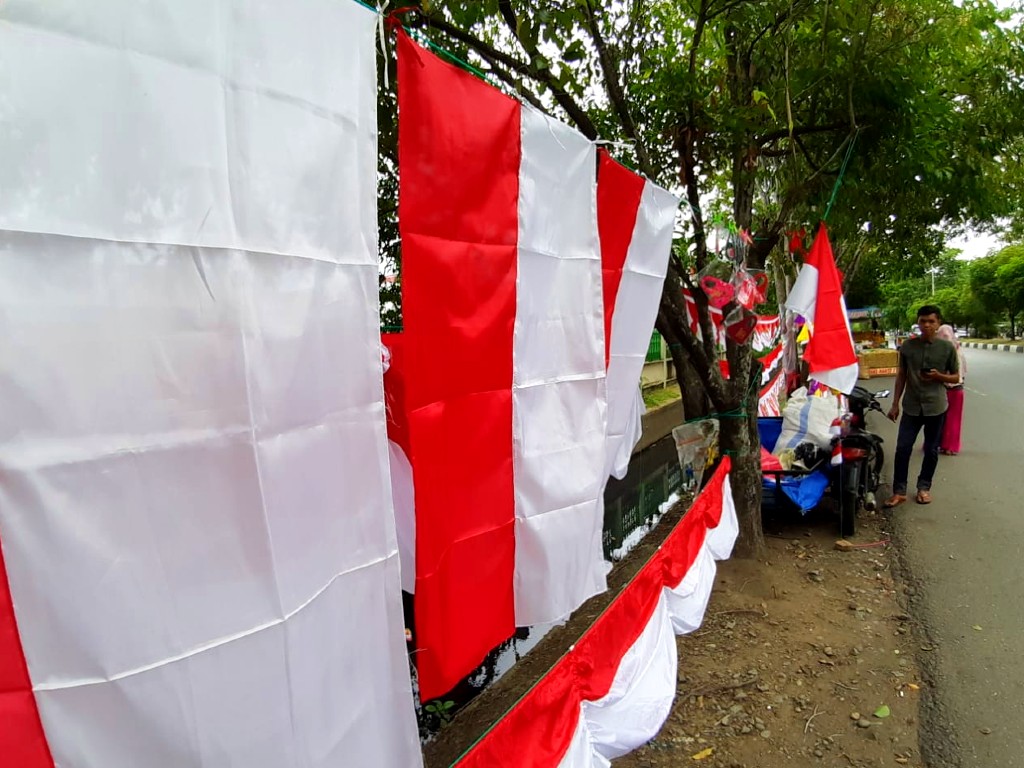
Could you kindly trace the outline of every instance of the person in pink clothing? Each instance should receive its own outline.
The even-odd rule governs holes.
[[[959,368],[960,378],[957,384],[946,384],[948,405],[945,422],[940,440],[940,453],[949,456],[956,456],[961,451],[961,430],[964,402],[964,381],[966,370],[966,366],[960,343],[951,325],[943,324],[935,335],[954,344],[959,360]]]

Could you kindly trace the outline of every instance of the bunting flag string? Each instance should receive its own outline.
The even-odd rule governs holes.
[[[701,626],[716,575],[717,561],[729,558],[739,529],[729,478],[730,458],[726,456],[700,495],[653,556],[596,621],[542,679],[456,763],[456,768],[492,768],[499,766],[542,768],[599,768],[655,737],[669,714],[676,694],[678,657],[675,636],[695,631]]]

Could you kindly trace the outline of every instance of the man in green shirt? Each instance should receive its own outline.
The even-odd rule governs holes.
[[[919,433],[924,430],[924,456],[917,482],[916,502],[927,505],[932,500],[930,490],[938,459],[939,447],[945,415],[948,406],[945,383],[956,384],[959,380],[959,364],[955,346],[951,343],[936,337],[941,321],[941,311],[934,305],[925,305],[918,310],[919,335],[904,342],[900,349],[894,403],[888,415],[895,422],[900,416],[900,400],[903,404],[903,415],[900,421],[894,465],[893,496],[884,503],[888,509],[906,502],[910,458]]]

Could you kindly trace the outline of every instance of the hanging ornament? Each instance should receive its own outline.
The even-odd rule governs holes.
[[[752,309],[757,305],[764,303],[767,299],[768,277],[764,271],[758,270],[747,270],[741,267],[737,271],[732,281],[735,291],[737,302],[747,309]]]
[[[709,305],[717,309],[721,309],[734,300],[735,296],[735,289],[732,284],[712,275],[706,275],[700,279],[700,286],[708,300]]]
[[[740,307],[736,307],[725,317],[724,326],[727,337],[737,344],[743,345],[747,343],[753,334],[757,324],[757,317],[747,309]]]
[[[787,232],[789,238],[789,252],[792,257],[803,257],[806,252],[804,244],[807,233],[805,227],[798,230]]]

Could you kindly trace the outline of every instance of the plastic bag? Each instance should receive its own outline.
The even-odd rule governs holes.
[[[699,421],[685,424],[675,427],[672,432],[676,444],[677,454],[681,469],[686,480],[686,488],[699,487],[705,470],[713,459],[717,451],[719,428],[719,422],[715,419],[706,419]]]
[[[783,423],[779,438],[772,452],[778,456],[784,449],[794,449],[803,442],[811,442],[823,450],[829,450],[833,436],[831,429],[834,420],[843,414],[840,402],[835,396],[827,394],[820,396],[808,397],[807,388],[800,388],[791,395],[783,412]]]

